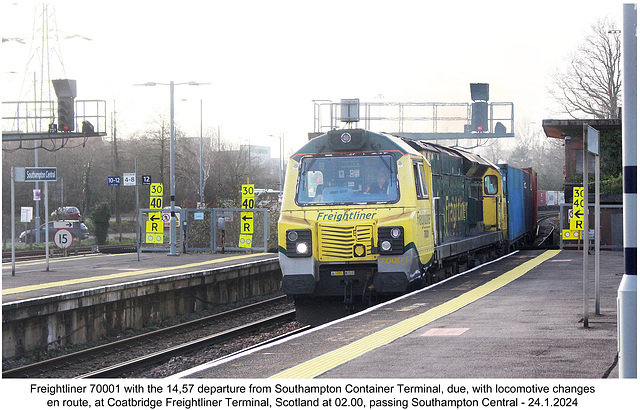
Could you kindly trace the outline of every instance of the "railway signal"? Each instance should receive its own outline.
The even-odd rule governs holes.
[[[471,98],[473,101],[471,108],[472,112],[471,127],[471,131],[480,132],[489,132],[488,123],[488,110],[489,90],[489,84],[485,83],[470,83]]]
[[[472,131],[483,132],[488,132],[488,103],[485,101],[478,101],[473,103],[472,104]]]
[[[75,127],[74,104],[73,98],[58,98],[58,130],[60,131],[67,132],[74,131]]]
[[[52,84],[58,99],[58,124],[57,129],[58,131],[69,132],[74,131],[75,127],[74,99],[77,95],[76,90],[76,80],[60,79],[62,80],[52,80]]]

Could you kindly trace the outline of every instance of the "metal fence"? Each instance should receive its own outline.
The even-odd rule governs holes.
[[[50,139],[61,138],[70,138],[88,136],[106,136],[107,119],[106,114],[106,102],[102,100],[74,100],[74,123],[76,132],[62,132],[52,131],[51,125],[57,123],[57,109],[58,103],[53,101],[2,101],[2,129],[3,141],[16,141],[46,138]],[[90,132],[83,131],[83,124],[86,120],[94,127]]]
[[[176,249],[185,252],[195,251],[216,253],[226,251],[258,251],[267,252],[269,233],[269,209],[260,209],[218,208],[214,209],[176,209],[179,219],[176,231]],[[162,210],[164,230],[163,243],[149,243],[146,239],[146,228],[150,212],[161,212],[155,209],[139,209],[138,218],[138,225],[141,251],[169,251],[169,231],[168,214],[166,209]],[[249,246],[240,247],[240,234],[250,235],[251,241]],[[250,221],[253,228],[253,233],[243,233],[242,224]]]
[[[600,230],[601,236],[600,249],[623,250],[623,230],[622,205],[614,204],[616,205],[601,205]],[[560,229],[569,229],[569,212],[572,208],[572,204],[560,204]],[[577,240],[563,240],[563,236],[560,234],[560,249],[575,249],[578,245]],[[590,231],[593,231],[595,223],[594,218],[594,205],[589,203],[589,221]],[[593,247],[594,237],[595,233],[590,232],[589,245]]]

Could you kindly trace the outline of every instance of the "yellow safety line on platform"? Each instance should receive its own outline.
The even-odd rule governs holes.
[[[271,378],[314,378],[336,367],[379,347],[390,343],[432,322],[458,310],[467,305],[491,293],[518,278],[545,261],[557,255],[560,250],[550,250],[530,260],[483,285],[423,313],[405,320],[344,346],[271,376]]]
[[[69,256],[61,258],[51,258],[49,261],[50,264],[55,263],[65,262],[72,261],[75,259],[79,259],[112,257],[118,257],[122,254],[89,254],[91,255]],[[43,259],[37,259],[39,260],[21,261],[16,261],[16,266],[21,267],[37,265],[43,265],[47,262]],[[3,262],[3,269],[11,268],[11,262]]]
[[[154,273],[179,269],[190,268],[207,265],[239,259],[246,258],[248,255],[239,255],[241,256],[236,256],[210,260],[210,261],[199,262],[176,266],[164,267],[133,271],[97,276],[54,282],[44,283],[35,285],[25,286],[2,290],[2,296],[49,288],[105,280],[145,274]],[[249,256],[255,256],[266,255],[266,253],[261,253],[257,254],[252,254]]]

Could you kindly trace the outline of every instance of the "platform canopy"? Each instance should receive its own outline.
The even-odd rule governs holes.
[[[573,119],[567,120],[545,119],[542,122],[543,129],[547,137],[563,139],[568,136],[575,137],[582,137],[583,133],[583,124],[587,123],[590,126],[602,132],[603,131],[621,129],[621,119]]]

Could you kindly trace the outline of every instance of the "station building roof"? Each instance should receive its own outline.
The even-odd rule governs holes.
[[[547,137],[563,139],[568,136],[575,137],[582,137],[583,133],[583,124],[586,123],[592,127],[600,131],[606,131],[620,129],[622,122],[618,117],[617,119],[571,119],[567,120],[545,119],[542,122],[543,129]]]

